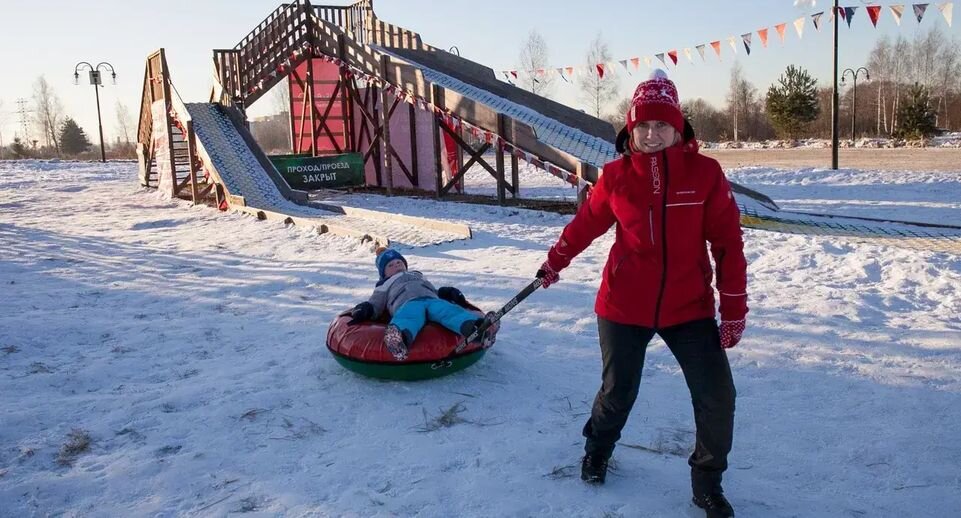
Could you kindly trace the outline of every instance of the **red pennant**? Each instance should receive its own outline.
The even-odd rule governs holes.
[[[604,69],[604,64],[600,63],[595,65],[597,73],[599,77],[599,78],[603,79],[605,70]]]
[[[667,53],[670,58],[676,67],[678,62],[678,57],[677,50],[672,50]]]
[[[721,54],[721,42],[718,40],[710,43],[710,44],[716,53],[719,58],[720,58]]]
[[[784,42],[786,23],[781,23],[776,25],[775,26],[776,32],[777,32],[779,36],[782,43],[783,44]]]
[[[762,43],[762,46],[766,48],[767,47],[768,35],[768,28],[764,28],[757,31],[758,34]]]
[[[866,10],[869,17],[873,25],[876,27],[877,25],[882,7],[875,5],[866,6]]]
[[[631,64],[634,66],[635,71],[639,69],[640,58],[636,57],[630,59]]]
[[[511,70],[510,73],[515,79],[518,79],[518,74],[516,70]]]

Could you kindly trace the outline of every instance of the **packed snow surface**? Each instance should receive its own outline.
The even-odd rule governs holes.
[[[580,431],[601,378],[593,300],[612,239],[610,232],[585,251],[550,289],[538,291],[507,315],[496,345],[476,366],[444,378],[422,382],[382,382],[342,369],[324,347],[327,326],[337,313],[369,297],[377,277],[369,244],[165,198],[138,186],[135,163],[0,162],[0,516],[385,516],[702,517],[690,502],[687,457],[694,439],[689,395],[677,364],[659,338],[650,345],[640,395],[615,456],[614,470],[602,488],[579,481]],[[743,342],[729,352],[738,392],[735,442],[724,486],[740,517],[957,516],[961,506],[961,449],[956,438],[961,417],[961,257],[846,241],[834,238],[745,230],[751,312]],[[478,306],[494,310],[526,285],[570,216],[510,208],[373,196],[351,196],[344,203],[466,223],[474,229],[474,239],[402,250],[413,268],[423,271],[436,285],[456,285]],[[961,173],[754,169],[729,171],[731,178],[770,196],[784,207],[859,216],[961,224]],[[551,177],[524,167],[522,181],[546,194],[571,192]]]

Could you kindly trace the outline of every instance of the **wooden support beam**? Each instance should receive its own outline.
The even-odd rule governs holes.
[[[496,147],[496,172],[495,177],[497,186],[496,191],[499,205],[505,205],[506,201],[505,184],[505,173],[504,154],[503,147],[499,143]],[[505,126],[506,126],[504,114],[497,114],[497,137],[503,137],[506,132]]]
[[[187,136],[186,134],[189,165],[189,176],[192,204],[199,204],[198,188],[196,180],[197,173],[196,148],[196,136],[194,130],[192,121],[187,121],[186,126]]]
[[[312,156],[317,156],[317,152],[315,110],[314,104],[315,102],[315,92],[313,76],[313,64],[314,58],[307,59],[307,89],[305,92],[305,96],[309,91],[310,115],[310,124],[311,130],[310,134],[311,138],[311,152]]]
[[[390,123],[391,114],[393,110],[393,105],[390,110],[387,108],[389,95],[386,87],[382,89],[382,109],[384,113],[382,139],[384,146],[384,159],[386,171],[386,180],[387,196],[393,195],[393,172],[391,152]],[[390,64],[390,57],[387,55],[381,55],[381,77],[385,79],[389,77],[388,72]]]
[[[344,86],[344,92],[341,99],[342,113],[344,122],[345,144],[346,150],[356,152],[357,148],[354,138],[353,127],[353,101],[350,89],[347,84],[352,80],[348,78],[348,69],[342,66],[340,69],[340,78],[341,82]],[[342,62],[346,62],[347,58],[346,47],[346,43],[344,34],[338,34],[337,38],[338,44],[338,54]]]
[[[446,157],[442,157],[441,134],[440,125],[441,123],[439,118],[436,114],[432,113],[432,129],[434,144],[435,172],[435,195],[437,199],[441,198],[443,194],[442,190],[444,185],[443,176],[443,166],[441,160],[446,160]],[[431,85],[431,104],[434,106],[443,106],[443,89],[437,85]]]
[[[419,173],[418,160],[417,137],[416,116],[417,112],[412,104],[408,104],[409,128],[411,155],[411,167],[413,176],[409,175],[413,186],[415,187],[419,187]]]
[[[496,174],[489,164],[486,163],[481,156],[485,152],[492,146],[488,143],[484,143],[479,150],[475,151],[465,144],[467,152],[472,156],[467,162],[458,169],[457,173],[453,176],[448,184],[443,187],[442,193],[445,194],[459,181],[460,181],[473,164],[477,162],[483,166],[489,172],[496,177]]]

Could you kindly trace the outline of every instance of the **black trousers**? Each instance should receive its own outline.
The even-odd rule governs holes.
[[[602,384],[593,404],[592,413],[583,430],[586,441],[585,449],[588,454],[610,456],[625,424],[638,394],[646,348],[655,333],[662,337],[677,360],[683,372],[692,399],[696,428],[696,442],[694,451],[689,460],[693,477],[719,484],[721,474],[727,467],[727,456],[732,446],[735,399],[736,393],[726,352],[721,348],[718,328],[714,319],[698,320],[658,330],[612,322],[598,317],[599,338],[603,364]]]

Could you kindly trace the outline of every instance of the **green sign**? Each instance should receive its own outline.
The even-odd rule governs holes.
[[[347,153],[338,155],[325,156],[295,155],[279,155],[269,157],[274,166],[284,177],[292,189],[307,190],[360,186],[365,184],[363,157],[361,153]]]

